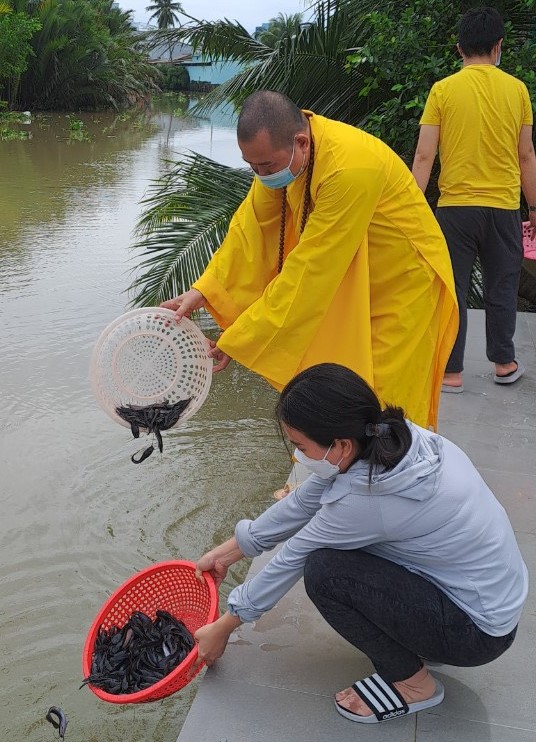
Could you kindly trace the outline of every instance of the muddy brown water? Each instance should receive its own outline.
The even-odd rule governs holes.
[[[156,111],[148,116],[79,115],[90,141],[73,139],[65,114],[33,117],[30,141],[0,142],[0,387],[2,411],[0,442],[0,678],[0,732],[3,740],[52,741],[55,731],[44,718],[50,705],[62,706],[69,719],[67,739],[88,742],[142,741],[175,742],[198,682],[160,703],[120,706],[102,703],[86,688],[80,690],[82,650],[87,630],[105,599],[131,574],[157,561],[180,558],[195,560],[207,549],[231,535],[236,520],[261,512],[285,477],[290,464],[273,422],[274,392],[259,379],[236,365],[215,377],[209,397],[200,411],[181,428],[165,434],[164,452],[135,467],[129,458],[139,447],[127,429],[115,424],[98,408],[87,379],[92,346],[103,328],[129,307],[126,289],[131,279],[133,230],[151,181],[165,171],[165,160],[191,149],[233,166],[240,162],[233,122],[220,114],[209,120]],[[245,573],[246,564],[233,569],[222,589],[223,598]],[[202,320],[207,334],[213,330],[209,320]]]

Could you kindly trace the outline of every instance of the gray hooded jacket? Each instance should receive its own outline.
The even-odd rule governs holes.
[[[367,461],[357,461],[347,471],[328,480],[312,475],[299,487],[254,520],[242,520],[236,525],[235,536],[244,555],[254,557],[285,542],[273,558],[255,577],[232,590],[228,599],[229,611],[245,622],[255,620],[275,605],[302,576],[307,555],[320,548],[347,550],[362,548],[371,553],[401,565],[435,584],[485,632],[493,636],[504,636],[517,625],[528,590],[528,574],[506,513],[462,450],[445,438],[409,423],[413,443],[403,460],[392,470],[375,472],[369,487]]]

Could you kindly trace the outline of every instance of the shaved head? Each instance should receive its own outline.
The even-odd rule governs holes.
[[[296,134],[304,130],[307,126],[307,119],[300,109],[285,95],[275,91],[266,90],[254,93],[247,98],[244,103],[238,119],[237,130],[238,140],[242,142],[250,142],[263,130],[267,131],[273,144],[277,147],[286,147],[291,145]]]

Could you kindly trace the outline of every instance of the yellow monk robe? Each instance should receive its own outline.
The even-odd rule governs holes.
[[[304,198],[305,173],[286,189],[288,199],[284,266],[277,275],[278,249],[282,191],[268,189],[255,178],[249,193],[233,217],[228,234],[199,280],[192,285],[207,298],[207,309],[224,330],[217,347],[280,390],[298,372],[322,361],[343,364],[367,379],[383,402],[402,406],[411,420],[425,427],[436,426],[441,380],[458,328],[458,313],[450,258],[441,230],[408,168],[386,144],[356,128],[307,112],[316,151],[311,186],[312,209],[302,236],[298,234]]]

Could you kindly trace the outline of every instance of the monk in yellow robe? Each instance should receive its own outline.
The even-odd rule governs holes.
[[[369,381],[383,402],[401,406],[411,420],[424,427],[436,426],[442,375],[458,330],[458,313],[451,263],[445,240],[429,206],[406,165],[386,144],[357,128],[299,109],[285,95],[263,90],[246,99],[238,121],[238,141],[243,157],[256,174],[248,195],[234,215],[224,241],[193,288],[163,305],[183,316],[204,305],[224,331],[210,354],[220,362],[214,370],[223,369],[232,358],[263,377],[278,390],[300,371],[322,361],[345,365]]]

